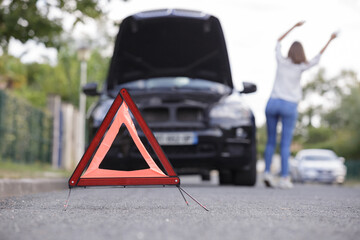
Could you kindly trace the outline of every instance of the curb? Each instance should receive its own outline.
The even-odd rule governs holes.
[[[28,194],[32,194],[42,192],[46,192],[51,191],[68,189],[67,179],[59,178],[52,179],[52,178],[40,178],[36,179],[0,179],[0,198],[10,197],[15,196],[20,196]]]

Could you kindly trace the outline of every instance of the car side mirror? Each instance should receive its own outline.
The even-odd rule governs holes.
[[[91,82],[93,83],[89,83],[85,84],[82,88],[82,92],[83,91],[85,95],[92,96],[97,96],[101,94],[97,91],[97,83]]]
[[[345,162],[345,158],[343,157],[340,157],[338,158],[340,162],[341,161],[343,164]]]
[[[256,92],[257,91],[257,87],[256,84],[249,82],[243,82],[243,90],[239,92],[242,94],[244,93],[244,94]]]

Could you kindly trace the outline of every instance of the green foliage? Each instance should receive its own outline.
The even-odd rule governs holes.
[[[349,95],[344,95],[341,100],[340,104],[327,114],[324,114],[323,123],[329,126],[337,132],[337,136],[334,140],[334,144],[342,154],[350,158],[360,159],[360,135],[359,131],[360,127],[360,120],[358,116],[360,116],[360,89],[359,85],[353,87]]]
[[[109,62],[110,64],[110,58],[108,57],[104,57],[99,53],[101,52],[97,50],[93,51],[90,58],[88,62],[88,75],[87,73],[88,78],[88,82],[97,82],[99,85],[101,87],[105,80],[108,72]]]
[[[340,77],[336,77],[329,79],[325,78],[326,73],[325,69],[321,68],[320,68],[316,75],[314,76],[313,80],[306,84],[303,89],[303,95],[305,100],[309,95],[314,94],[314,93],[322,96],[322,95],[330,93],[334,93],[338,94],[341,93],[341,89],[338,84],[338,78]]]
[[[107,74],[108,74],[108,70],[110,62],[110,58],[108,57],[103,57],[100,53],[100,51],[93,51],[91,56],[88,62],[87,77],[87,82],[94,82],[98,83],[98,90],[101,90],[104,82],[105,82]],[[96,102],[96,98],[87,97],[87,106],[90,106],[95,100]]]
[[[335,134],[333,130],[329,128],[321,126],[317,128],[313,127],[308,127],[306,132],[306,136],[304,136],[302,140],[302,144],[304,148],[320,148],[336,150],[334,149],[333,140],[333,135]]]
[[[310,104],[304,111],[299,114],[299,122],[294,139],[305,148],[323,148],[332,149],[339,154],[347,158],[360,159],[360,134],[358,130],[360,127],[360,112],[360,87],[356,72],[350,71],[343,71],[337,76],[331,79],[326,79],[324,70],[320,69],[317,75],[305,86],[304,95],[306,98],[312,95],[316,95],[321,98],[319,102]],[[316,115],[321,118],[321,126],[317,128],[312,126],[311,119]],[[323,106],[331,104],[333,105],[330,109]]]
[[[45,87],[48,88],[44,91],[50,92],[61,96],[63,100],[73,104],[73,105],[78,106],[80,77],[80,63],[77,58],[76,53],[65,47],[59,51],[58,56],[58,64],[54,67],[53,72],[54,70],[54,75],[49,79],[45,83]]]
[[[257,128],[257,148],[258,158],[262,158],[263,154],[264,155],[267,139],[266,126],[264,125],[262,126]]]
[[[6,88],[15,89],[15,94],[23,96],[36,106],[45,106],[46,102],[46,98],[48,94],[56,94],[61,96],[63,100],[78,106],[79,99],[80,69],[80,64],[76,54],[76,50],[70,48],[71,45],[67,42],[61,42],[60,37],[63,31],[62,26],[63,20],[71,16],[73,20],[73,26],[90,18],[101,20],[104,14],[97,0],[54,0],[50,1],[36,0],[32,1],[26,0],[13,0],[9,1],[0,1],[0,44],[3,54],[0,58],[0,88]],[[18,58],[7,55],[8,44],[11,39],[16,39],[24,43],[30,40],[40,43],[44,43],[46,47],[56,47],[58,50],[58,62],[56,66],[51,66],[48,64],[33,63],[29,64],[22,64]],[[103,57],[95,49],[89,62],[88,73],[89,81],[102,82],[105,77],[108,60]]]
[[[324,114],[324,122],[336,129],[347,128],[355,131],[359,129],[360,125],[360,119],[354,116],[360,116],[360,86],[355,86],[350,90],[350,94],[343,96],[339,105],[334,109],[329,112]]]
[[[58,63],[55,67],[48,64],[33,63],[23,64],[18,58],[7,55],[0,56],[0,88],[8,88],[13,89],[15,94],[26,99],[34,105],[40,107],[46,107],[46,99],[49,94],[60,95],[62,100],[71,103],[78,107],[80,87],[80,63],[77,57],[76,52],[66,47],[60,49],[58,56]],[[109,61],[109,57],[103,57],[98,50],[94,50],[88,62],[87,74],[88,78],[88,82],[97,82],[100,88],[106,77]],[[88,99],[88,106],[95,99]]]
[[[307,135],[305,139],[305,142],[310,145],[327,141],[329,139],[332,137],[333,131],[330,129],[326,127],[319,127],[317,128],[313,127],[309,127],[307,130]]]
[[[43,43],[48,47],[54,47],[59,48],[61,44],[59,40],[60,36],[63,31],[62,26],[62,21],[67,15],[65,14],[73,14],[76,18],[75,24],[80,21],[82,22],[86,17],[97,18],[104,14],[98,6],[98,1],[94,0],[55,0],[51,1],[35,0],[13,0],[11,1],[0,1],[0,45],[6,53],[8,45],[11,38],[14,38],[24,43],[30,39],[39,42]]]
[[[80,63],[75,52],[68,48],[65,47],[60,49],[58,56],[58,63],[55,67],[48,64],[38,64],[40,63],[23,64],[18,60],[19,67],[24,69],[25,77],[27,84],[20,87],[15,90],[16,95],[24,97],[31,102],[34,106],[45,107],[46,105],[46,99],[49,94],[52,94],[61,96],[62,100],[78,106],[80,88]],[[88,62],[87,74],[88,78],[88,82],[96,82],[101,86],[105,79],[107,73],[109,58],[103,56],[96,50],[94,50]],[[88,106],[94,100],[95,99],[88,99]],[[0,56],[0,63],[2,58]]]
[[[15,88],[23,86],[27,83],[27,77],[26,79],[27,71],[25,65],[21,63],[20,59],[17,58],[9,55],[4,54],[6,55],[1,56],[0,59],[0,88]]]
[[[359,144],[358,133],[351,131],[350,132],[347,128],[335,131],[335,135],[333,139],[331,140],[333,141],[332,145],[334,146],[334,150],[340,155],[345,157],[348,159],[355,159],[359,160],[360,158]]]

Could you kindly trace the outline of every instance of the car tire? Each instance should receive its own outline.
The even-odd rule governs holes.
[[[222,185],[229,185],[233,183],[233,176],[231,171],[229,170],[219,170],[219,184]]]
[[[256,184],[257,172],[257,168],[256,170],[257,164],[257,157],[256,136],[256,132],[254,129],[253,135],[251,140],[252,144],[250,147],[250,152],[251,152],[249,168],[245,170],[239,170],[235,171],[234,176],[233,182],[235,185],[244,186],[253,186]]]
[[[244,186],[254,186],[256,183],[256,174],[257,176],[256,167],[256,161],[252,160],[250,164],[250,169],[245,171],[243,170],[239,170],[235,172],[234,177],[234,183],[235,185]]]

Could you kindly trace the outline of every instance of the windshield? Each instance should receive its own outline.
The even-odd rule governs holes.
[[[200,79],[196,79],[185,77],[162,77],[158,78],[154,78],[134,81],[119,85],[117,87],[116,91],[118,91],[122,88],[126,88],[129,90],[152,91],[165,90],[188,91],[204,91],[214,93],[223,94],[227,93],[231,91],[230,87],[224,85],[216,82]]]

